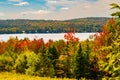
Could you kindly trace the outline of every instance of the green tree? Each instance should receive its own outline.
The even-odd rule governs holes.
[[[37,72],[38,74],[39,72],[39,76],[44,77],[54,77],[55,73],[53,65],[51,59],[49,58],[47,53],[39,53],[38,56],[40,61],[39,68]]]
[[[25,72],[27,74],[31,75],[40,76],[40,71],[39,73],[40,65],[40,59],[37,54],[33,53],[35,52],[30,52],[28,56],[27,57],[27,68]]]
[[[81,44],[79,44],[79,48],[78,48],[75,62],[75,71],[76,79],[78,79],[78,80],[82,77],[84,77],[84,64],[83,66],[84,62],[82,61],[84,58],[84,56],[83,56]]]
[[[27,56],[24,54],[20,54],[16,60],[15,65],[14,66],[17,73],[25,73],[25,71],[27,68]]]
[[[89,69],[87,69],[89,65],[88,64],[87,66],[88,62],[86,58],[84,52],[83,54],[83,50],[81,44],[79,44],[79,45],[75,59],[75,70],[74,71],[76,76],[76,80],[77,78],[78,80],[83,77],[85,78],[88,74],[87,71]]]
[[[99,71],[102,71],[105,77],[112,78],[110,77],[116,78],[114,77],[119,77],[120,75],[120,60],[119,62],[120,56],[120,50],[119,48],[120,44],[119,40],[120,42],[120,12],[116,12],[111,15],[116,16],[117,16],[117,19],[116,20],[112,19],[106,23],[106,24],[103,28],[103,29],[102,33],[104,34],[100,34],[98,37],[101,42],[104,40],[104,45],[99,46],[99,49],[97,50],[97,54],[99,69]],[[120,9],[120,6],[114,3],[112,5],[111,3],[112,9]],[[101,37],[101,41],[100,39]],[[103,37],[104,36],[106,37]]]
[[[7,50],[4,54],[0,55],[0,71],[10,71],[14,70],[14,67],[13,67],[15,63],[15,61],[17,58],[17,54],[12,52],[7,52]]]
[[[48,57],[51,61],[55,72],[55,76],[57,76],[57,70],[58,66],[57,68],[57,62],[59,57],[59,53],[54,45],[53,46],[49,46],[46,52],[46,53]]]

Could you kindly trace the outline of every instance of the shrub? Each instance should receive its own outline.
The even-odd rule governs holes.
[[[13,67],[15,63],[16,57],[17,59],[17,54],[16,54],[12,52],[5,52],[4,54],[0,55],[0,71],[9,71],[13,70]]]

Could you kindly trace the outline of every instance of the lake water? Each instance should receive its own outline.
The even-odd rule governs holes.
[[[6,41],[10,39],[10,37],[18,37],[18,39],[24,39],[26,37],[30,39],[31,40],[35,39],[36,37],[36,39],[43,38],[43,39],[46,43],[49,39],[55,40],[54,41],[62,39],[64,40],[64,37],[65,33],[48,33],[50,34],[46,33],[48,34],[0,34],[0,41]],[[75,36],[79,38],[81,40],[85,40],[89,38],[89,36],[94,34],[96,33],[76,33]]]

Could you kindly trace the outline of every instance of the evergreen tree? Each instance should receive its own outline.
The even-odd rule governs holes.
[[[92,63],[90,61],[90,57],[91,49],[89,45],[88,46],[89,41],[86,41],[84,45],[83,44],[79,44],[79,45],[75,58],[75,67],[74,72],[77,80],[78,78],[78,80],[82,78],[90,79],[94,79],[96,77],[92,75],[93,73],[93,71],[91,69],[91,65]],[[85,47],[80,46],[82,45]]]
[[[14,66],[17,73],[25,73],[25,71],[27,68],[27,58],[26,54],[20,54],[18,58],[17,58]]]
[[[39,68],[37,72],[39,75],[39,76],[44,77],[54,77],[55,72],[54,74],[54,68],[52,63],[47,54],[48,53],[40,53],[38,54],[40,61]]]
[[[85,65],[84,60],[84,56],[82,52],[82,48],[80,43],[77,51],[77,53],[75,63],[75,71],[76,79],[78,79],[79,80],[80,78],[85,76],[84,73],[84,69]]]
[[[57,76],[57,67],[58,69],[57,65],[57,61],[59,57],[59,54],[55,46],[49,46],[46,52],[47,55],[49,59],[50,59],[53,66],[55,72],[55,76]]]

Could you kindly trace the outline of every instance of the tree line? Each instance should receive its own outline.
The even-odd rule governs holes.
[[[20,19],[14,20],[0,20],[0,34],[6,34],[21,33],[64,33],[69,32],[71,28],[74,28],[76,32],[100,32],[101,30],[101,26],[109,19],[111,18],[99,17],[88,17],[90,18],[85,18],[75,19],[62,21],[50,20],[24,20]]]

